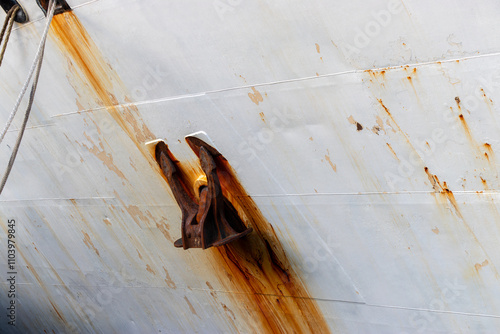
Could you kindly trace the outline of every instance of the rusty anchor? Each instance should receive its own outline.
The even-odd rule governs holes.
[[[206,176],[207,184],[200,185],[199,194],[199,201],[195,201],[189,194],[186,186],[180,176],[175,164],[169,156],[168,146],[163,142],[159,142],[155,148],[155,157],[163,173],[167,179],[168,183],[181,210],[182,215],[181,238],[174,242],[175,247],[190,248],[199,248],[206,249],[213,246],[221,246],[243,237],[252,231],[252,228],[247,228],[239,216],[237,211],[231,203],[223,194],[217,172],[217,165],[212,155],[207,148],[202,146],[199,150],[199,157],[201,166]]]

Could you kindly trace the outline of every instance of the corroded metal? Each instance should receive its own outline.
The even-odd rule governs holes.
[[[228,199],[223,196],[217,172],[217,166],[209,150],[203,146],[199,149],[200,164],[207,178],[207,185],[203,185],[200,189],[198,202],[186,191],[187,187],[180,176],[174,163],[170,157],[167,145],[161,141],[155,148],[155,157],[168,181],[169,185],[182,213],[182,221],[181,238],[174,242],[174,246],[185,249],[192,248],[199,248],[206,249],[213,246],[222,246],[240,238],[251,232],[253,228],[247,228],[239,216],[237,211]]]
[[[67,3],[65,0],[56,0],[56,8],[54,14],[55,15],[71,10],[71,8]],[[37,2],[40,7],[46,16],[47,12],[49,1],[47,0],[37,0]]]

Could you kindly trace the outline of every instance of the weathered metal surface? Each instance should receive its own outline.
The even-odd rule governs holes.
[[[74,325],[82,332],[293,332],[494,332],[500,325],[499,253],[498,152],[500,141],[499,109],[498,3],[488,0],[480,6],[465,2],[366,1],[293,3],[287,2],[187,1],[177,4],[152,1],[67,1],[74,11],[54,18],[33,115],[14,169],[0,201],[0,276],[6,271],[6,222],[13,218],[18,222],[18,332],[71,332]],[[231,164],[225,178],[219,175],[222,190],[254,232],[233,244],[194,253],[172,248],[175,236],[180,234],[180,213],[166,181],[144,142],[163,137],[192,184],[203,173],[193,152],[184,141],[185,135],[204,130]],[[0,84],[0,124],[5,121],[31,62],[43,24],[41,12],[34,2],[21,1],[34,22],[15,29],[0,74],[9,80]],[[0,147],[1,160],[6,162],[10,148]],[[6,301],[7,284],[1,285],[0,302]],[[12,143],[16,132],[9,132],[4,142]],[[13,329],[0,322],[2,332]]]
[[[54,14],[55,15],[71,10],[71,8],[65,0],[56,0],[56,8]],[[47,13],[49,2],[48,0],[37,0],[37,3],[45,15],[47,15]]]
[[[196,201],[195,194],[188,191],[190,187],[183,182],[182,172],[178,170],[171,158],[167,145],[163,142],[159,142],[155,148],[155,158],[168,181],[169,185],[182,213],[181,231],[182,237],[173,243],[176,247],[189,248],[200,248],[204,249],[214,246],[222,246],[243,237],[252,231],[251,227],[247,228],[239,216],[236,210],[229,200],[223,196],[217,172],[217,167],[214,159],[207,149],[209,146],[204,142],[199,150],[200,165],[206,176],[207,184],[199,188],[199,200]],[[221,156],[217,151],[216,156]],[[211,148],[211,152],[215,151]]]

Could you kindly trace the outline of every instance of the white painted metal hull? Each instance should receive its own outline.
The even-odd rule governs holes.
[[[185,1],[174,3],[155,1],[67,1],[74,11],[56,17],[49,35],[41,77],[32,116],[12,174],[0,199],[0,263],[2,308],[9,303],[7,277],[7,221],[17,220],[17,327],[8,326],[6,316],[0,324],[1,332],[200,333],[312,332],[355,333],[495,333],[500,325],[500,276],[498,178],[500,75],[499,5],[492,0],[478,5],[467,2],[394,1],[304,2]],[[183,137],[203,130],[234,169],[237,178],[260,211],[267,228],[255,233],[248,245],[269,241],[289,276],[283,278],[269,262],[260,269],[240,251],[246,247],[183,251],[172,246],[180,234],[180,210],[145,143],[161,137],[186,169],[196,175],[197,159]],[[27,72],[44,23],[41,11],[28,1],[21,1],[32,22],[14,30],[0,74],[0,124],[4,124]],[[10,131],[0,151],[2,161],[7,162],[17,131]],[[246,265],[251,279],[244,281],[231,258],[240,254],[243,273]]]

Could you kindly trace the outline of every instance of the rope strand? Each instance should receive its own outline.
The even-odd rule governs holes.
[[[1,44],[5,34],[5,40],[2,46],[2,48],[0,54],[0,66],[1,66],[8,43],[11,34],[15,16],[20,6],[16,4],[9,11],[3,25],[2,30],[0,34],[0,44]]]
[[[40,44],[39,52],[37,52],[37,56],[33,64],[35,69],[36,69],[34,77],[30,94],[30,97],[21,128],[19,131],[14,147],[5,172],[2,178],[0,185],[0,194],[1,194],[12,169],[25,131],[31,110],[33,103],[41,69],[43,61],[44,50],[48,29],[50,25],[55,9],[55,4],[54,0],[50,0],[48,8],[47,23],[46,29],[41,41]],[[30,75],[27,82],[29,83],[31,77]]]
[[[22,89],[17,99],[14,107],[9,117],[5,126],[0,135],[0,145],[3,140],[8,129],[12,123],[15,116],[28,87],[34,72],[37,64],[37,60],[40,56],[41,51],[46,39],[50,25],[55,9],[55,5],[50,6],[55,0],[50,0],[49,6],[47,14],[47,21],[45,29],[43,33],[42,38],[35,56],[35,59],[31,67],[26,81],[22,88]]]

